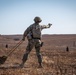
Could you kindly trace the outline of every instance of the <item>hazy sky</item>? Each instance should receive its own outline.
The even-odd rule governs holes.
[[[48,25],[46,24],[51,23],[53,24],[51,28],[50,29],[46,29],[41,32],[44,34],[76,34],[76,0],[0,0],[0,34],[23,34],[23,33],[28,26],[34,23],[33,19],[34,19],[35,16],[37,16],[41,17],[42,21],[40,24],[43,25],[43,24]]]

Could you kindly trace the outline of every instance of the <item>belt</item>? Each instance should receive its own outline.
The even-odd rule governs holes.
[[[32,37],[34,36],[32,35],[31,34],[32,39],[37,39],[41,40],[41,38]]]
[[[34,38],[32,39],[37,39],[41,40],[41,38]]]

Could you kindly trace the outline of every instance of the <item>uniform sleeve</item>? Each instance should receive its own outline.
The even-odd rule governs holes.
[[[41,25],[41,29],[51,28],[50,27],[49,25]]]
[[[24,31],[23,37],[24,39],[27,35],[31,30],[31,26],[30,26]]]

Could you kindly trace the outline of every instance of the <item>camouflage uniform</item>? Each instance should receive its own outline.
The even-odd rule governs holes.
[[[50,24],[46,25],[40,25],[37,23],[33,23],[35,24],[30,25],[25,31],[23,35],[23,37],[24,39],[27,35],[28,43],[28,44],[26,48],[26,51],[23,57],[22,61],[25,63],[28,57],[28,55],[33,48],[34,47],[35,47],[37,56],[38,58],[38,62],[41,66],[42,61],[41,52],[40,54],[41,42],[41,36],[42,38],[41,33],[42,29],[49,28],[50,28]]]

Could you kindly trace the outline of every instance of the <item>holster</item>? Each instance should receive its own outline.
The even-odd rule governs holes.
[[[41,48],[43,46],[44,42],[41,42]]]

